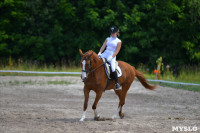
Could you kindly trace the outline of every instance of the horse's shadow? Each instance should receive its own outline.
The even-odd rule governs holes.
[[[79,122],[80,120],[80,118],[59,118],[57,119],[52,119],[49,121],[54,122],[63,122],[67,123],[70,122],[68,123]],[[95,120],[91,118],[87,118],[87,119],[84,120],[86,121],[93,121]]]
[[[60,118],[56,119],[50,119],[50,122],[60,122],[69,123],[73,123],[80,122],[80,118]],[[96,119],[92,118],[87,118],[83,121],[87,122],[94,121],[114,121],[110,118],[100,118]]]

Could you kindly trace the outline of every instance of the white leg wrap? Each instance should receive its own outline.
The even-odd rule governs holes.
[[[120,108],[119,106],[112,117],[112,119],[115,119],[116,118],[118,113],[119,113],[120,109]]]
[[[80,120],[80,121],[84,121],[84,120],[86,117],[86,111],[84,111]]]
[[[94,111],[94,118],[97,118],[101,116],[97,113],[96,109],[95,108]]]

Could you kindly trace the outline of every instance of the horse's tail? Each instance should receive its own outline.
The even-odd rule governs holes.
[[[154,86],[149,84],[146,79],[141,72],[140,72],[134,68],[136,73],[136,76],[137,78],[146,89],[154,90],[157,86],[158,85],[154,85]]]

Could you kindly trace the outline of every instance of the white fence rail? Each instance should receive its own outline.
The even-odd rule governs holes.
[[[200,84],[189,83],[177,82],[170,81],[160,80],[154,80],[148,79],[148,81],[155,82],[166,83],[173,84],[186,85],[196,86],[200,86]]]
[[[0,73],[24,73],[39,74],[66,74],[75,75],[79,75],[82,73],[80,72],[46,72],[32,71],[24,71],[10,70],[0,70]],[[161,80],[156,80],[146,79],[149,81],[154,82],[167,83],[172,84],[187,85],[196,86],[200,86],[200,84],[188,83],[176,82]]]
[[[24,73],[37,74],[67,74],[78,75],[82,73],[80,72],[47,72],[33,71],[24,71],[10,70],[0,70],[0,72],[9,73]]]

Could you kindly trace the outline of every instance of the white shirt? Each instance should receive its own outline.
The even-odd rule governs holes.
[[[109,37],[105,40],[107,40],[106,46],[107,44],[106,50],[100,55],[102,58],[106,58],[107,59],[113,55],[115,53],[118,43],[122,41],[116,37],[111,37],[113,36]],[[116,71],[115,70],[116,55],[114,58],[113,57],[110,63],[111,63],[112,72]]]
[[[105,40],[107,40],[107,46],[106,50],[110,51],[111,52],[112,50],[112,53],[115,53],[117,46],[118,43],[122,41],[116,37],[111,37],[113,36],[109,37]]]

